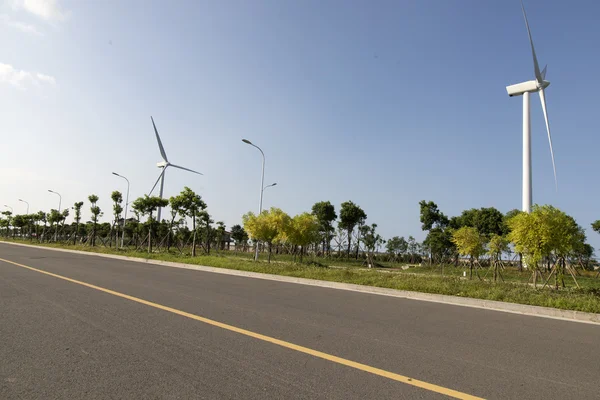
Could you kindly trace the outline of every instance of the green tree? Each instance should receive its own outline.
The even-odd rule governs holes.
[[[74,246],[77,242],[78,237],[81,218],[81,209],[84,203],[82,202],[75,202],[73,208],[75,213],[74,218],[75,222],[74,243],[73,241]]]
[[[13,213],[10,211],[3,211],[2,213],[5,217],[3,221],[3,224],[6,229],[6,237],[10,236],[9,235],[12,218]]]
[[[55,234],[55,240],[57,239],[58,225],[62,218],[62,215],[56,209],[52,209],[49,211],[51,212],[47,214],[47,220],[50,225],[50,230],[52,230],[54,226]]]
[[[156,228],[155,220],[153,216],[154,213],[158,208],[167,206],[169,204],[169,200],[154,196],[145,195],[144,197],[141,197],[135,200],[132,205],[132,209],[136,211],[141,215],[147,215],[148,217],[146,224],[148,228],[148,254],[152,253],[153,232]]]
[[[97,227],[98,222],[99,218],[102,214],[101,210],[99,206],[97,206],[97,202],[99,199],[98,195],[93,194],[88,196],[88,199],[91,205],[90,209],[92,216],[92,231],[90,241],[91,246],[95,246],[96,241]]]
[[[340,215],[340,221],[338,224],[339,227],[347,231],[348,238],[347,249],[347,257],[350,258],[351,242],[352,233],[357,225],[362,225],[367,217],[366,213],[357,205],[351,201],[347,201],[341,204]]]
[[[196,193],[188,187],[185,187],[180,194],[171,200],[171,206],[176,208],[178,212],[192,219],[192,256],[196,256],[197,238],[197,221],[199,214],[203,212],[207,207],[206,203],[202,200],[201,196]]]
[[[13,217],[12,223],[14,228],[18,228],[19,230],[19,234],[22,238],[23,236],[23,229],[27,224],[27,220],[24,215],[23,215],[18,214]]]
[[[491,266],[493,270],[493,280],[496,281],[498,276],[501,276],[500,273],[501,258],[502,254],[508,250],[509,246],[508,239],[507,241],[506,237],[498,234],[493,234],[490,238],[488,245],[488,252],[487,252],[490,257],[491,262]]]
[[[285,226],[285,239],[291,244],[295,246],[300,246],[300,262],[302,262],[303,256],[307,246],[318,241],[321,226],[316,216],[308,213],[303,213],[293,217]]]
[[[248,240],[248,234],[241,225],[237,224],[231,227],[231,236],[235,243],[235,249],[237,250],[239,245],[241,244],[242,246],[242,251],[245,251],[245,247]]]
[[[333,223],[337,218],[334,205],[333,205],[328,201],[322,201],[314,204],[312,208],[312,214],[316,217],[319,224],[319,230],[322,238],[323,254],[330,253],[331,242],[334,230]]]
[[[386,249],[389,254],[393,257],[394,261],[397,261],[408,252],[408,243],[404,237],[395,236],[388,240],[386,244]]]
[[[223,245],[223,241],[226,235],[226,226],[224,222],[223,221],[219,221],[216,223],[217,227],[215,231],[215,237],[217,244],[217,248],[219,251],[222,250]]]
[[[478,260],[480,256],[484,253],[484,240],[476,228],[464,226],[453,232],[452,236],[452,240],[455,244],[459,253],[462,255],[470,257],[470,279],[472,279],[474,262]]]
[[[431,231],[434,227],[440,228],[444,228],[448,225],[449,221],[447,217],[440,211],[436,203],[432,201],[427,202],[423,200],[419,202],[420,208],[420,221],[422,224],[422,231]]]
[[[113,191],[111,194],[111,198],[113,202],[113,213],[114,219],[110,230],[109,247],[113,246],[112,245],[113,231],[114,229],[115,243],[115,247],[118,247],[119,227],[121,216],[123,209],[122,205],[123,199],[122,193],[119,191]]]
[[[40,242],[45,239],[47,223],[47,215],[44,211],[39,211],[36,216],[36,220],[44,223],[42,233],[39,239],[41,241]],[[37,227],[36,230],[36,236],[38,236],[37,233]]]
[[[370,269],[374,264],[374,252],[378,246],[384,243],[383,238],[376,232],[377,224],[374,223],[370,225],[362,225],[360,228],[361,233],[363,242],[364,243],[367,255],[367,264]]]

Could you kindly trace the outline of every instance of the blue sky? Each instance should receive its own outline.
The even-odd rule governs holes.
[[[65,206],[98,193],[107,220],[110,213],[110,191],[125,189],[125,182],[111,175],[113,170],[130,178],[133,199],[149,191],[158,176],[160,156],[149,116],[154,117],[170,161],[205,173],[204,177],[173,169],[167,170],[165,196],[175,195],[185,184],[202,195],[215,219],[230,225],[240,222],[242,213],[257,210],[260,179],[260,152],[240,141],[248,137],[266,153],[266,183],[279,183],[265,192],[265,207],[278,206],[292,215],[309,209],[315,201],[329,200],[337,206],[348,199],[360,205],[386,238],[396,235],[424,237],[420,229],[418,201],[433,199],[448,216],[471,207],[494,206],[504,212],[521,206],[522,98],[508,98],[505,86],[535,78],[526,30],[518,1],[435,0],[411,1],[110,1],[6,0],[0,7],[0,137],[2,145],[0,205],[7,204],[24,214],[25,206],[16,199],[29,200],[32,211],[56,207],[56,198],[47,189],[60,191]],[[550,155],[539,99],[532,95],[533,202],[554,205],[574,216],[584,228],[599,217],[596,154],[600,141],[596,124],[598,81],[592,78],[600,62],[597,50],[599,3],[590,0],[570,2],[527,0],[526,5],[540,65],[548,64],[547,100],[555,151],[559,189],[555,190]],[[588,228],[589,243],[600,249],[600,237]]]

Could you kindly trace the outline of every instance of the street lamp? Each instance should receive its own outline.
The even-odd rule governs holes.
[[[259,209],[259,216],[262,211],[263,193],[265,188],[264,187],[264,177],[265,161],[265,157],[264,153],[261,148],[253,144],[253,143],[246,139],[242,139],[243,142],[252,146],[256,148],[261,152],[262,156],[262,164],[261,185]],[[255,261],[259,260],[258,259],[259,242],[258,240],[256,244],[255,255]]]
[[[128,200],[130,184],[129,180],[125,177],[114,172],[112,172],[112,174],[118,177],[120,177],[126,180],[127,182],[126,206],[125,209],[123,227],[121,245],[122,249],[124,245],[124,243],[125,225],[127,217],[127,211],[129,202]]]
[[[4,207],[10,208],[12,214],[13,212],[14,214],[14,211],[12,207],[5,204]]]
[[[48,190],[48,192],[55,194],[59,196],[59,200],[58,213],[60,214],[61,205],[62,197],[59,193],[52,190]],[[59,227],[58,221],[56,225],[54,241],[56,242],[57,241],[58,225]]]
[[[20,199],[18,199],[18,201],[26,203],[27,207],[27,214],[29,214],[29,203],[27,201]]]

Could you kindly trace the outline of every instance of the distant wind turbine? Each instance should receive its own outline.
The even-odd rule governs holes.
[[[203,175],[202,173],[180,166],[173,164],[169,162],[165,151],[163,146],[157,129],[152,116],[151,118],[159,148],[163,161],[157,163],[157,167],[161,168],[162,170],[157,180],[152,188],[149,193],[149,196],[153,191],[160,180],[160,186],[159,197],[163,199],[164,179],[166,170],[168,167],[172,167],[188,171],[196,174]],[[159,208],[157,214],[157,220],[161,222],[161,208]]]
[[[531,138],[530,107],[529,94],[537,92],[539,93],[547,131],[554,174],[555,184],[557,188],[556,170],[553,149],[544,91],[551,83],[545,80],[546,71],[546,67],[540,72],[539,66],[524,6],[522,0],[520,0],[528,34],[533,58],[535,80],[525,82],[509,86],[506,88],[510,97],[523,95],[523,165],[522,210],[526,212],[530,212],[532,204],[532,179],[531,156]]]

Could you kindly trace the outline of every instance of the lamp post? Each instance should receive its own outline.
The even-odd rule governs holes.
[[[264,153],[261,148],[253,144],[253,143],[246,139],[242,139],[243,142],[252,146],[256,148],[261,152],[262,158],[262,163],[261,184],[259,208],[259,216],[262,212],[262,207],[264,187],[264,177],[265,161],[265,157]],[[259,260],[258,259],[259,243],[259,241],[256,242],[255,257],[255,261]]]
[[[60,215],[61,204],[62,200],[62,196],[59,193],[49,189],[48,192],[55,194],[59,196],[59,201],[58,212]],[[57,221],[54,240],[56,243],[57,239],[58,227],[59,226],[58,221]]]
[[[5,204],[4,207],[9,208],[10,208],[12,214],[13,212],[14,214],[14,211],[12,207]]]
[[[120,177],[126,180],[127,184],[126,204],[125,209],[123,227],[122,235],[121,240],[121,247],[123,248],[124,246],[125,222],[126,224],[128,206],[129,202],[128,200],[130,184],[129,180],[125,177],[121,175],[114,172],[112,172],[112,174],[118,177]]]
[[[20,199],[17,200],[24,203],[26,203],[27,207],[27,216],[29,213],[29,203],[27,201]]]

